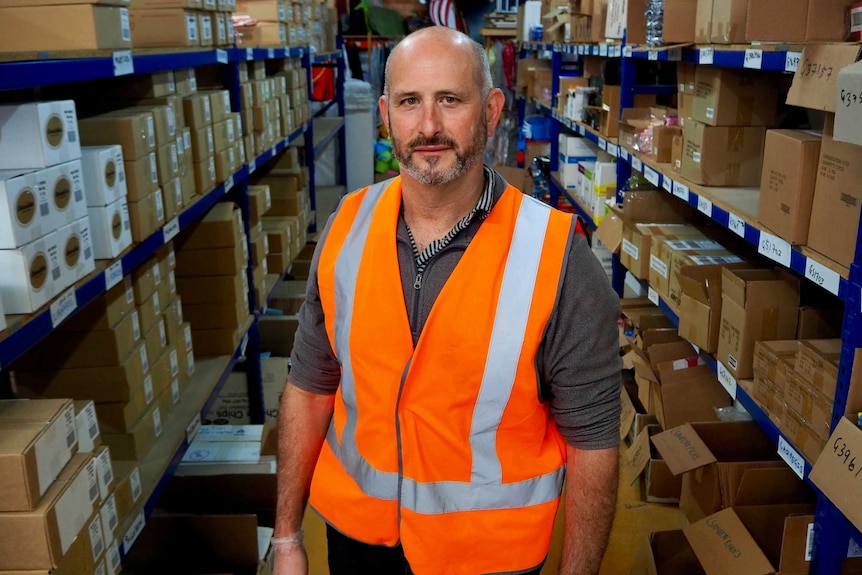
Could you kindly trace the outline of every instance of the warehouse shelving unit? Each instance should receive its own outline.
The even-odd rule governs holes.
[[[857,252],[856,260],[847,272],[807,249],[792,245],[759,226],[757,222],[757,201],[752,202],[751,195],[732,189],[710,188],[689,183],[673,172],[669,164],[659,164],[606,138],[578,122],[562,117],[546,104],[534,100],[526,103],[522,98],[519,120],[523,121],[526,105],[531,104],[540,112],[555,120],[551,135],[551,166],[554,173],[558,165],[558,135],[561,128],[588,139],[617,159],[618,200],[622,199],[622,191],[633,170],[642,173],[651,184],[691,206],[707,217],[757,248],[760,255],[794,272],[837,297],[846,304],[841,338],[843,342],[832,421],[832,430],[844,415],[855,351],[862,346],[862,254]],[[636,84],[636,66],[640,60],[682,62],[776,73],[793,73],[802,65],[803,45],[699,46],[672,46],[653,49],[626,45],[605,45],[574,45],[523,43],[520,57],[531,51],[551,52],[553,93],[558,93],[562,56],[568,54],[621,57],[622,109],[633,107],[635,93],[668,94],[674,86],[640,86]],[[814,575],[838,575],[853,542],[862,545],[862,534],[808,478],[813,462],[807,461],[721,363],[707,353],[702,355],[730,396],[746,409],[775,444],[779,455],[799,476],[810,484],[818,495],[815,520],[814,547],[810,571]],[[648,297],[678,328],[679,318],[675,306],[648,287]],[[614,255],[614,288],[622,295],[627,272]],[[552,206],[566,190],[556,178],[551,177]],[[592,225],[591,216],[574,198],[568,197],[581,217]],[[856,245],[862,242],[861,226]]]
[[[7,316],[7,329],[0,333],[0,370],[4,370],[75,313],[119,282],[183,230],[204,216],[217,202],[226,199],[236,202],[242,210],[246,236],[250,239],[248,184],[250,174],[303,137],[310,179],[309,192],[314,210],[314,153],[321,145],[339,134],[343,127],[343,118],[326,132],[314,135],[314,122],[306,122],[271,148],[241,167],[226,180],[185,208],[159,230],[112,261],[97,260],[96,271],[66,290],[39,312],[25,316]],[[156,444],[139,464],[142,492],[134,512],[118,530],[119,551],[123,557],[136,539],[181,460],[228,376],[237,364],[245,364],[254,420],[263,422],[263,414],[258,321],[260,310],[273,296],[274,291],[288,270],[268,275],[267,290],[262,302],[256,302],[254,290],[249,290],[249,309],[253,311],[242,328],[242,341],[232,355],[196,358],[194,374],[164,426]],[[61,59],[61,54],[47,54],[42,60],[0,62],[0,90],[27,89],[51,85],[218,64],[222,66],[222,77],[231,95],[233,110],[239,110],[239,64],[253,60],[300,58],[308,71],[312,63],[332,65],[338,69],[335,98],[329,105],[337,105],[343,117],[343,65],[340,51],[323,54],[311,53],[307,47],[278,48],[242,48],[166,51],[141,50],[93,53],[87,57]],[[248,266],[249,285],[254,285],[250,265]]]

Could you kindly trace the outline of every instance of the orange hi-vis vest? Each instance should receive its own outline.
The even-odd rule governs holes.
[[[536,355],[559,292],[574,225],[572,218],[508,186],[478,230],[436,299],[415,349],[404,298],[395,236],[402,202],[400,177],[347,195],[338,207],[319,257],[318,280],[326,331],[342,369],[333,418],[312,479],[310,504],[331,526],[349,537],[370,544],[393,546],[400,543],[415,575],[464,575],[523,573],[540,565],[547,555],[565,474],[566,446],[539,395]]]

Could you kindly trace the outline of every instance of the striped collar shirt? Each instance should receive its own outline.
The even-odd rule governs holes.
[[[494,188],[495,176],[489,167],[485,165],[484,170],[485,183],[483,191],[477,203],[471,211],[463,218],[443,237],[433,241],[420,253],[412,232],[407,225],[407,229],[417,269],[417,274],[421,277],[431,259],[448,245],[454,238],[471,224],[476,217],[485,218],[493,207],[494,199]]]

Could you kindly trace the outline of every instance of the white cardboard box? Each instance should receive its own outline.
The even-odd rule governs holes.
[[[5,313],[10,314],[33,313],[61,292],[66,286],[62,281],[60,263],[60,252],[57,241],[57,232],[51,232],[41,238],[14,250],[0,250],[0,295]]]
[[[34,241],[54,229],[49,216],[50,210],[47,199],[47,192],[44,187],[38,185],[37,171],[22,172],[10,170],[0,171],[0,249],[13,249]]]
[[[86,202],[88,207],[109,205],[127,195],[127,189],[122,149],[118,144],[114,146],[95,146],[82,148],[82,164]]]
[[[71,100],[64,101],[40,102],[0,106],[0,168],[8,169],[31,168],[42,168],[81,158],[75,103]]]
[[[61,275],[62,282],[67,286],[72,285],[95,270],[95,261],[89,219],[86,215],[84,217],[60,228],[57,232],[57,242],[59,247]]]
[[[48,200],[51,211],[49,218],[53,221],[54,230],[87,216],[86,200],[84,196],[84,189],[83,172],[80,160],[75,160],[47,168],[43,172],[46,180]]]
[[[88,208],[92,241],[95,259],[112,259],[118,256],[132,244],[129,210],[126,197],[122,197],[110,205]]]

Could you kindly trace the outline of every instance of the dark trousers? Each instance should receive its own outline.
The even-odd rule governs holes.
[[[330,575],[413,575],[409,565],[406,560],[401,546],[393,548],[362,543],[345,536],[327,524],[328,556]],[[538,568],[523,575],[539,575],[542,568]]]

